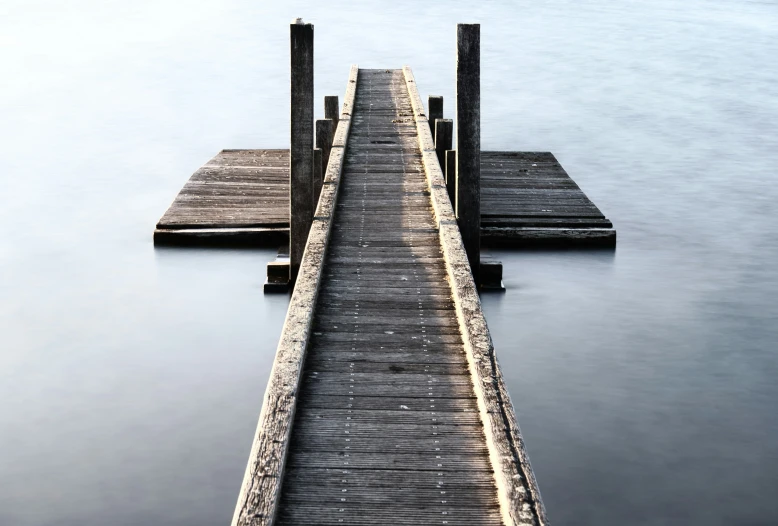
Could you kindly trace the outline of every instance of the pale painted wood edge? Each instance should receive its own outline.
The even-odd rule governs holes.
[[[429,148],[431,133],[411,69],[406,65],[403,70],[416,121],[423,164],[439,229],[441,245],[474,386],[492,465],[494,469],[503,519],[509,525],[535,525],[545,526],[549,524],[539,491],[518,425],[514,409],[499,366],[465,251],[451,204],[446,190],[444,177],[434,150]]]
[[[312,325],[313,316],[336,203],[350,125],[351,109],[354,105],[358,72],[357,66],[352,66],[343,109],[338,126],[341,141],[332,150],[319,202],[307,241],[302,260],[265,393],[262,407],[243,482],[232,521],[232,526],[246,526],[273,525],[276,515],[295,412],[298,391]]]

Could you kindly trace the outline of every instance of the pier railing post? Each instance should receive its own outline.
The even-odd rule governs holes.
[[[445,165],[440,168],[444,169],[446,186],[449,197],[453,209],[456,202],[456,150],[447,150],[445,153]]]
[[[321,150],[321,165],[319,171],[314,171],[314,212],[318,201],[324,177],[328,164],[334,136],[333,122],[329,119],[321,119],[316,121],[315,128],[315,144],[316,148]]]
[[[453,121],[449,119],[437,119],[435,124],[434,139],[436,152],[441,169],[445,174],[445,152],[452,149]]]
[[[480,67],[480,24],[457,24],[456,104],[457,137],[456,152],[456,214],[463,241],[475,282],[479,286],[480,248]]]
[[[331,119],[333,123],[333,135],[337,130],[339,119],[340,109],[338,96],[324,96],[324,113],[325,119]]]
[[[428,120],[433,138],[435,135],[435,123],[437,119],[443,119],[443,97],[430,95],[428,98]]]
[[[312,225],[314,184],[313,172],[314,70],[314,26],[299,19],[290,25],[290,38],[291,70],[290,79],[291,91],[290,184],[290,216],[289,275],[290,283],[294,282],[297,276],[311,225]]]

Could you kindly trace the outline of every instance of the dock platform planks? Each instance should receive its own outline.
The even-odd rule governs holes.
[[[351,110],[342,114],[339,126],[349,126],[343,149],[335,147],[291,302],[266,394],[233,525],[283,524],[288,525],[425,524],[475,525],[518,524],[544,526],[545,514],[496,360],[462,244],[445,189],[434,151],[424,147],[431,139],[426,118],[421,113],[410,70],[359,70]]]
[[[267,244],[279,244],[288,241],[289,221],[289,149],[249,150],[228,150],[222,151],[194,173],[157,224],[154,234],[154,243],[161,245],[192,245],[259,246]]]
[[[612,224],[567,173],[551,152],[482,151],[481,156],[481,244],[490,246],[533,247],[577,246],[584,247],[616,247],[616,233]]]
[[[223,150],[194,174],[157,225],[154,235],[155,245],[175,245],[263,246],[283,243],[288,239],[289,209],[288,150]],[[612,224],[579,187],[550,152],[516,152],[482,151],[481,156],[481,240],[482,246],[502,246],[520,248],[553,247],[616,247],[616,232]]]

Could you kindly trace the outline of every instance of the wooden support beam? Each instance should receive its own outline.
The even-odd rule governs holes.
[[[323,149],[318,147],[313,149],[313,162],[314,184],[313,200],[312,204],[314,211],[317,206],[323,183],[325,169],[323,166]]]
[[[480,24],[457,24],[456,104],[457,135],[456,196],[456,214],[463,241],[475,282],[479,285],[480,255],[480,64]]]
[[[444,169],[446,187],[452,207],[452,209],[455,205],[456,195],[456,150],[447,150],[445,153],[445,165],[440,168]]]
[[[326,119],[331,119],[333,122],[333,134],[337,129],[340,111],[339,102],[338,96],[324,96],[324,115]]]
[[[290,85],[291,89],[290,186],[290,284],[296,280],[313,217],[313,197],[314,193],[313,172],[314,68],[314,26],[299,19],[290,25]]]
[[[436,119],[434,136],[436,153],[442,170],[445,172],[445,152],[452,149],[453,121],[449,119]]]
[[[443,96],[434,96],[430,95],[428,98],[428,121],[432,135],[435,136],[435,123],[437,119],[443,119]]]

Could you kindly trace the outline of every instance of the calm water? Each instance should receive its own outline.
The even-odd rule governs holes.
[[[455,22],[482,22],[483,145],[487,149],[550,150],[618,227],[617,252],[497,253],[505,264],[507,294],[484,298],[488,319],[550,517],[555,524],[648,525],[778,525],[778,212],[778,67],[778,5],[775,1],[535,2],[364,2],[357,7],[338,2],[269,7],[262,2],[37,2],[9,0],[0,9],[0,36],[3,79],[0,95],[0,335],[0,525],[216,525],[230,520],[286,307],[286,298],[262,296],[263,272],[272,251],[153,250],[152,227],[191,172],[223,147],[285,147],[287,139],[288,27],[291,17],[302,16],[316,24],[316,97],[343,93],[350,63],[371,67],[413,66],[423,94],[444,94],[449,116],[453,107]]]

